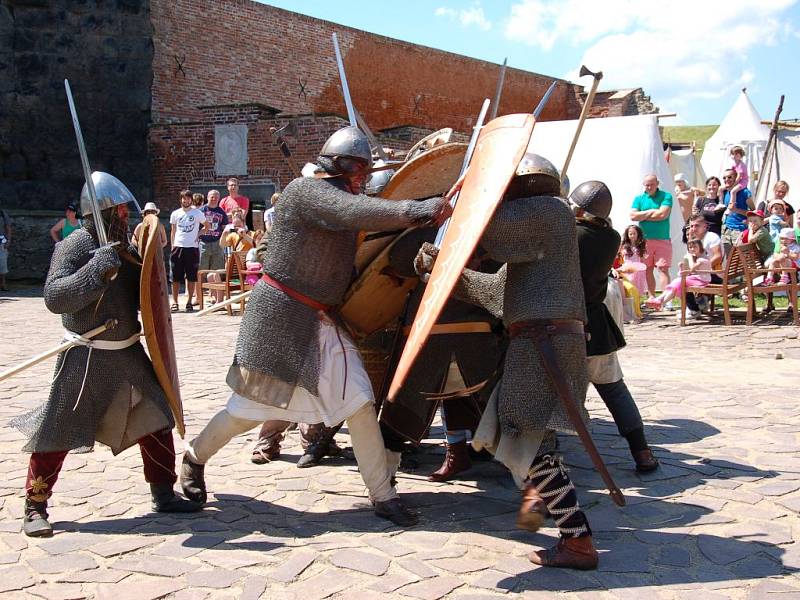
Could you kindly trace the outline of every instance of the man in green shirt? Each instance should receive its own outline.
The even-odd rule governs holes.
[[[646,175],[643,182],[644,192],[633,200],[631,215],[631,220],[638,222],[644,234],[647,244],[647,253],[644,259],[646,266],[646,279],[648,286],[648,297],[655,298],[656,286],[654,272],[654,268],[658,269],[659,279],[659,289],[664,290],[669,282],[669,269],[671,265],[672,251],[669,220],[673,202],[672,195],[658,188],[659,182],[656,174]]]

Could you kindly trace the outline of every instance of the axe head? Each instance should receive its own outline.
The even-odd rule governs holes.
[[[296,125],[294,121],[290,121],[285,125],[278,129],[272,128],[271,131],[272,136],[276,139],[280,137],[287,136],[296,137],[297,133]]]
[[[593,76],[594,78],[598,80],[602,79],[603,75],[602,71],[596,73],[590,70],[584,65],[582,65],[579,72],[579,76],[582,77],[589,75]]]

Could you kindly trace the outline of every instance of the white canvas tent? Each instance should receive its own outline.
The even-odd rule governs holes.
[[[611,190],[614,200],[611,216],[614,227],[621,233],[631,223],[630,212],[634,197],[644,192],[642,184],[645,175],[657,174],[661,188],[672,194],[673,188],[671,172],[665,158],[656,115],[641,115],[637,116],[587,119],[584,126],[567,173],[573,189],[582,182],[589,180],[603,181]],[[561,169],[577,126],[577,120],[540,122],[535,125],[529,149],[549,159],[557,168]],[[671,213],[670,227],[673,246],[673,275],[677,270],[677,264],[686,252],[681,239],[682,218],[676,202]]]
[[[769,128],[761,122],[761,118],[744,90],[743,90],[736,101],[715,132],[706,142],[701,162],[703,169],[708,176],[716,175],[720,177],[723,171],[733,163],[729,155],[731,147],[738,145],[743,147],[746,155],[744,161],[747,165],[750,176],[750,189],[754,190],[758,172],[763,159],[763,155],[769,135]]]
[[[681,173],[685,175],[690,186],[698,187],[704,190],[706,175],[693,147],[687,149],[673,150],[669,152],[669,158],[668,163],[673,177],[679,173]]]
[[[773,198],[772,190],[776,181],[781,179],[786,181],[792,190],[786,200],[796,209],[800,208],[800,203],[797,199],[800,195],[800,155],[800,128],[778,128],[775,156],[763,175],[764,181],[758,189],[756,203]]]

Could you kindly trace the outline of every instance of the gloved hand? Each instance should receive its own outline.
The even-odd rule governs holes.
[[[115,247],[109,246],[103,246],[96,250],[91,261],[96,271],[106,283],[114,279],[121,264],[121,260]]]
[[[439,252],[439,248],[429,242],[425,242],[420,248],[414,260],[414,271],[421,277],[425,277],[427,280],[427,275],[431,273],[436,259]]]

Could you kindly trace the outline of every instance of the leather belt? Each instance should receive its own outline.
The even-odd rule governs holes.
[[[274,279],[265,273],[261,276],[261,280],[272,287],[281,291],[290,297],[311,308],[325,312],[331,311],[335,306],[321,303],[282,283]]]
[[[546,373],[579,438],[610,493],[612,500],[619,506],[625,506],[625,498],[608,471],[595,445],[573,398],[569,384],[558,360],[558,356],[552,342],[552,337],[558,335],[585,335],[582,321],[570,319],[539,319],[513,323],[509,328],[511,337],[523,337],[531,339],[538,352]]]
[[[430,335],[445,334],[483,333],[491,333],[492,329],[489,323],[483,322],[465,322],[461,323],[446,323],[433,325]],[[411,330],[411,326],[405,326],[402,331],[404,336],[408,336]]]
[[[532,320],[520,321],[511,324],[508,328],[509,334],[511,338],[518,337],[533,337],[541,335],[551,336],[556,335],[574,335],[587,336],[585,331],[583,322],[575,319],[536,319]]]

